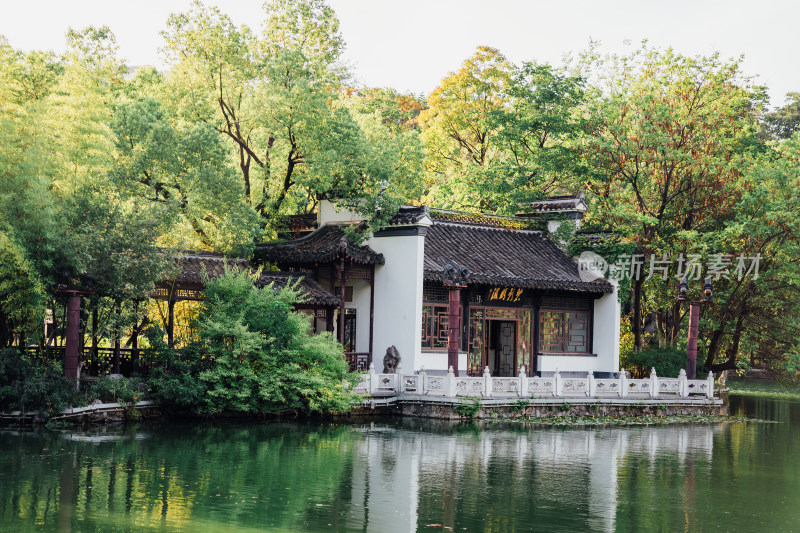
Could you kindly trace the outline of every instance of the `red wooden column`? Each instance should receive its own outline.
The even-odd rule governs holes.
[[[458,361],[458,352],[460,332],[460,293],[463,286],[459,285],[449,285],[449,292],[448,319],[448,366],[454,369],[455,376],[459,376]]]
[[[344,345],[344,334],[345,312],[345,286],[346,282],[345,267],[345,262],[343,258],[338,265],[339,274],[340,292],[339,290],[340,304],[338,326],[338,336],[340,344]]]
[[[64,291],[68,293],[67,304],[67,316],[66,339],[64,358],[64,376],[77,386],[79,350],[80,324],[80,310],[81,304],[80,300],[81,296],[79,291]]]
[[[370,280],[369,279],[370,287],[370,315],[369,338],[369,356],[368,363],[373,362],[373,349],[374,327],[374,299],[375,291],[374,293],[375,275],[375,266],[374,263],[371,267]]]
[[[696,379],[696,372],[697,350],[700,311],[701,302],[694,301],[690,303],[690,311],[688,337],[687,354],[687,367],[686,369],[687,379]]]

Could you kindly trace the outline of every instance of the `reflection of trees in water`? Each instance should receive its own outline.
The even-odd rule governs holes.
[[[724,425],[578,429],[555,429],[497,425],[485,427],[422,421],[390,420],[364,424],[243,424],[167,426],[149,431],[62,434],[0,431],[0,524],[11,530],[43,524],[45,528],[82,531],[132,531],[144,528],[227,529],[243,528],[297,530],[356,530],[389,533],[419,529],[438,523],[461,531],[588,530],[705,530],[721,524],[753,525],[750,529],[786,530],[792,512],[800,507],[800,477],[781,473],[800,464],[799,431],[789,424],[728,424]],[[784,494],[786,512],[757,515],[759,509],[776,509],[775,494]],[[745,492],[746,505],[729,500]]]
[[[223,426],[203,425],[199,427],[184,425],[157,429],[151,433],[128,431],[113,435],[98,434],[95,439],[75,438],[44,432],[0,433],[3,478],[14,482],[0,483],[0,522],[10,527],[18,524],[58,524],[59,529],[68,530],[66,519],[77,530],[107,529],[111,523],[116,531],[134,531],[146,526],[178,527],[193,522],[211,526],[215,523],[298,529],[310,522],[336,523],[343,493],[349,495],[353,439],[357,434],[342,426],[317,427],[310,432],[290,424],[250,424],[239,426],[227,424]]]

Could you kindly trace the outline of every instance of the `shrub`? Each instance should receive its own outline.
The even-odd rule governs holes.
[[[77,405],[80,401],[80,397],[73,383],[64,377],[61,364],[26,357],[13,347],[0,352],[0,410],[16,410],[44,412],[51,415],[58,413],[69,405]]]
[[[673,347],[653,347],[642,351],[629,354],[627,359],[628,369],[631,370],[632,376],[636,378],[642,378],[650,375],[651,368],[655,368],[658,375],[664,377],[677,377],[681,369],[685,369],[686,365],[687,355],[685,351],[677,349]]]
[[[157,333],[152,336],[150,357],[156,364],[148,383],[153,399],[164,407],[210,415],[225,412],[248,414],[274,413],[286,410],[321,413],[342,412],[351,409],[358,396],[351,392],[358,377],[349,373],[342,346],[328,333],[309,335],[310,322],[305,315],[291,311],[300,294],[294,285],[275,291],[272,285],[257,289],[250,274],[238,272],[227,272],[220,277],[207,281],[204,304],[194,324],[199,339],[181,352],[173,351],[164,346]]]
[[[480,397],[473,397],[470,399],[461,401],[453,407],[455,411],[461,415],[471,419],[475,417],[482,407],[482,403]]]
[[[139,389],[141,381],[137,378],[126,378],[114,379],[107,377],[101,377],[95,381],[88,387],[87,398],[90,402],[97,399],[107,403],[114,402],[122,404],[136,402],[141,398],[142,394]]]
[[[145,334],[149,340],[150,348],[144,352],[150,366],[150,372],[147,384],[150,398],[160,406],[165,413],[180,413],[203,414],[205,410],[205,400],[206,388],[204,383],[198,379],[199,374],[211,365],[210,358],[203,358],[196,344],[179,351],[171,348],[163,341],[164,333],[160,328],[154,327],[147,330]]]

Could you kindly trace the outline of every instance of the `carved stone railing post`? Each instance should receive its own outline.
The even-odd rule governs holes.
[[[554,374],[554,395],[557,397],[561,397],[563,394],[563,385],[560,374],[560,373],[557,367]]]
[[[419,380],[417,388],[417,393],[423,395],[427,394],[427,390],[426,375],[425,368],[423,365],[420,369],[418,376],[418,380]]]
[[[450,366],[445,380],[445,388],[446,396],[451,398],[456,396],[456,379],[453,366]]]
[[[521,365],[519,373],[519,378],[518,395],[521,397],[528,397],[529,393],[528,392],[528,384],[525,366]]]
[[[651,384],[650,396],[653,398],[657,397],[658,393],[658,379],[656,369],[652,366],[650,377]]]
[[[396,369],[396,376],[395,389],[398,394],[404,394],[404,380],[402,364],[398,362]]]
[[[688,397],[688,387],[686,371],[685,369],[681,369],[678,376],[679,382],[679,393],[681,397]]]
[[[492,380],[489,368],[487,365],[484,370],[483,376],[484,380],[484,397],[492,397]]]
[[[373,362],[371,362],[369,366],[368,372],[369,380],[368,393],[373,394],[377,391],[378,387],[378,379]]]
[[[620,383],[619,394],[621,398],[627,397],[628,390],[627,389],[627,376],[624,368],[620,370],[620,377],[619,375]]]
[[[592,370],[589,370],[587,376],[588,385],[588,389],[587,393],[590,398],[596,396],[596,387],[594,375]]]
[[[707,390],[706,394],[708,399],[713,399],[714,395],[714,375],[712,371],[709,371],[707,379]]]

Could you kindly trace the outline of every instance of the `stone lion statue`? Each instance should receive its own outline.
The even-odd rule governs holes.
[[[389,374],[394,374],[401,359],[399,352],[396,347],[393,345],[386,349],[386,353],[383,360],[384,367],[382,373]]]

